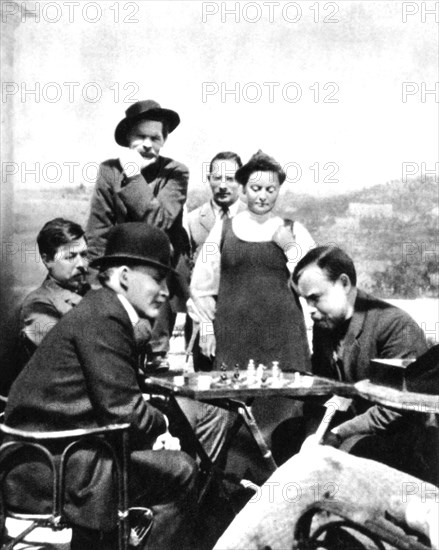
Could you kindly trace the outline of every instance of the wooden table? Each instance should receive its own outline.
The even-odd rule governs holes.
[[[181,396],[210,403],[237,413],[255,441],[270,471],[273,472],[277,467],[270,449],[264,439],[251,410],[251,401],[256,397],[267,397],[280,396],[298,399],[303,399],[333,395],[350,396],[355,395],[356,391],[353,385],[329,379],[297,373],[282,373],[282,380],[273,380],[269,375],[264,382],[248,384],[246,371],[239,371],[239,378],[235,377],[233,372],[225,372],[213,371],[208,373],[191,373],[185,376],[168,374],[160,377],[150,377],[145,380],[145,391],[154,394],[165,395],[170,399],[174,408],[183,414],[175,398]],[[197,450],[201,460],[208,468],[210,460],[198,441]]]
[[[358,395],[375,403],[399,410],[424,413],[425,414],[439,414],[439,395],[420,393],[416,393],[392,388],[375,384],[368,380],[363,380],[355,384],[355,390]]]
[[[296,373],[282,373],[283,377],[282,381],[273,381],[270,376],[263,382],[248,384],[245,371],[240,371],[240,378],[236,379],[232,373],[226,373],[227,379],[221,381],[221,371],[212,371],[208,373],[191,373],[184,377],[182,375],[174,376],[170,374],[158,377],[149,377],[144,381],[148,387],[197,400],[232,399],[244,399],[258,397],[287,396],[299,399],[309,397],[327,396],[334,394],[345,396],[351,396],[357,394],[354,385],[330,379]],[[209,388],[207,386],[208,378],[212,380]]]

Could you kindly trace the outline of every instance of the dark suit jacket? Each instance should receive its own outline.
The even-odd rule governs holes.
[[[353,383],[369,378],[370,361],[375,358],[397,358],[418,357],[428,349],[423,331],[409,315],[400,309],[359,290],[354,311],[346,336],[342,360],[345,381]],[[339,433],[344,437],[360,433],[373,433],[388,429],[393,424],[401,421],[402,415],[383,407],[375,406],[368,409],[366,413],[356,417],[341,428]],[[334,337],[331,331],[315,326],[313,330],[313,351],[312,362],[314,374],[331,378],[339,378],[333,367]],[[357,408],[360,413],[370,405],[364,403]],[[422,420],[420,414],[415,420]]]
[[[175,251],[178,261],[178,255],[188,247],[187,236],[182,226],[183,206],[186,200],[189,174],[187,167],[180,163],[169,158],[159,156],[157,161],[146,167],[140,175],[128,178],[123,173],[118,159],[114,159],[103,162],[100,167],[91,203],[91,209],[86,232],[88,239],[89,257],[93,259],[103,254],[109,229],[116,224],[133,221],[141,221],[160,228],[167,232]]]
[[[9,426],[32,431],[60,430],[104,426],[112,423],[127,422],[131,424],[130,444],[132,449],[149,449],[156,437],[166,429],[164,415],[144,401],[136,376],[137,355],[133,326],[117,295],[109,288],[89,292],[78,305],[63,317],[45,338],[12,386],[5,413],[5,422]],[[89,449],[74,456],[68,478],[69,491],[66,506],[67,513],[75,524],[101,529],[114,528],[114,518],[109,511],[112,500],[108,495],[108,486],[111,482],[111,462],[95,451]],[[31,473],[29,465],[17,468],[10,481],[16,509],[39,510],[50,502],[46,471],[38,461],[34,466],[38,474]]]
[[[205,242],[216,221],[215,214],[211,200],[203,204],[189,213],[187,217],[187,222],[189,233],[189,238],[193,255],[197,255],[199,247]],[[247,208],[246,204],[243,201],[239,200],[237,213],[241,212]]]

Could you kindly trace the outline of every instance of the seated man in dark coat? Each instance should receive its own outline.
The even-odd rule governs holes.
[[[31,359],[12,386],[5,413],[5,424],[19,429],[38,431],[88,428],[126,422],[131,424],[131,453],[130,506],[151,506],[156,517],[148,540],[148,549],[191,548],[189,540],[196,498],[196,466],[188,456],[178,450],[179,442],[168,433],[166,416],[145,402],[137,380],[137,353],[134,329],[140,318],[154,319],[168,295],[166,276],[170,268],[170,244],[165,232],[142,223],[120,224],[110,232],[105,255],[94,262],[100,269],[101,289],[87,293],[80,303],[63,317],[44,339]],[[101,492],[106,480],[111,482],[111,462],[87,448],[74,458],[67,475],[66,511],[70,519],[80,529],[74,529],[72,550],[90,550],[99,548],[97,540],[84,540],[84,528],[105,531],[115,529],[114,512],[108,505],[108,494]],[[17,510],[43,510],[50,503],[50,485],[41,471],[41,463],[18,466],[9,479]]]
[[[427,344],[423,331],[407,313],[358,289],[356,283],[356,270],[352,260],[340,247],[322,246],[309,251],[298,263],[293,274],[293,280],[301,296],[306,299],[314,323],[312,365],[313,374],[353,383],[370,378],[370,361],[375,358],[415,358],[427,351]],[[348,413],[337,413],[336,425],[327,435],[327,442],[359,456],[379,461],[427,480],[433,472],[432,465],[425,464],[422,459],[425,447],[426,432],[423,426],[424,419],[415,413],[400,413],[377,405],[371,407],[369,402],[358,400]],[[313,432],[325,413],[323,408],[305,405],[304,425],[299,436],[297,418],[278,427],[272,435],[275,456],[280,463],[299,450],[303,437]]]

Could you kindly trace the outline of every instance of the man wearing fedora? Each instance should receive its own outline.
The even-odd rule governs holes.
[[[110,228],[123,222],[144,222],[164,230],[170,239],[173,251],[172,265],[177,266],[182,255],[188,251],[189,245],[186,233],[182,226],[183,206],[186,200],[189,173],[187,167],[172,159],[161,156],[160,152],[168,136],[180,123],[179,115],[175,111],[162,108],[155,100],[144,100],[133,104],[127,109],[125,118],[118,123],[115,132],[115,140],[123,149],[118,159],[111,159],[101,163],[91,203],[91,209],[86,231],[89,245],[89,256],[91,261],[103,253]],[[170,308],[169,300],[167,299],[155,324],[151,346],[153,363],[160,364],[160,358],[165,356],[169,348],[169,336],[172,330],[174,316]],[[171,290],[176,296],[186,300],[184,278],[175,274],[170,279]]]
[[[32,431],[62,430],[77,428],[89,428],[124,422],[131,423],[130,444],[131,457],[130,474],[130,506],[150,506],[154,513],[154,522],[147,541],[149,549],[191,548],[190,533],[195,510],[197,470],[191,458],[179,450],[179,441],[168,433],[168,421],[164,415],[144,400],[137,378],[137,355],[135,328],[140,319],[155,319],[168,295],[166,277],[171,268],[171,249],[169,239],[163,231],[143,223],[119,224],[109,232],[105,253],[90,264],[98,268],[102,288],[90,291],[74,308],[61,318],[44,339],[11,388],[5,413],[5,423],[12,427]],[[112,500],[111,464],[106,458],[90,448],[74,456],[68,469],[65,511],[74,526],[71,550],[111,549],[116,520]],[[35,512],[50,507],[51,497],[47,471],[42,463],[27,463],[15,466],[9,484],[15,509]],[[107,537],[100,536],[98,531],[110,533]]]

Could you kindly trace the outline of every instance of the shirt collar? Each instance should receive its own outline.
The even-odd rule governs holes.
[[[233,217],[237,214],[239,206],[239,199],[238,199],[231,205],[228,208],[229,217]],[[222,207],[218,205],[215,201],[212,200],[211,202],[216,217],[218,217],[222,209]]]
[[[121,294],[117,293],[117,295],[119,299],[127,313],[132,324],[134,327],[139,321],[139,317],[137,313],[132,305],[128,300],[126,297]]]
[[[85,282],[79,287],[74,289],[64,286],[51,275],[48,273],[45,280],[45,284],[59,292],[61,290],[70,295],[74,294],[80,296],[78,297],[83,297],[87,291],[91,288],[89,284]]]

